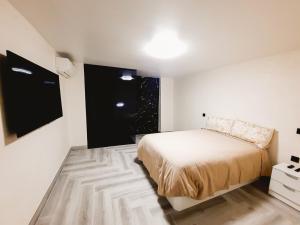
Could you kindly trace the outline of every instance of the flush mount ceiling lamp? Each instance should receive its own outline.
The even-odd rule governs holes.
[[[167,59],[174,58],[182,54],[186,51],[186,44],[179,39],[175,31],[165,30],[167,31],[162,31],[156,34],[150,42],[146,44],[145,49],[144,49],[147,54],[153,57],[160,59]]]

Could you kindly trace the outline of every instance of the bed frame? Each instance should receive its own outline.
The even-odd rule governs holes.
[[[166,197],[173,208],[174,209],[177,211],[181,211],[199,204],[214,198],[229,192],[241,187],[249,184],[259,179],[255,179],[253,180],[239,184],[230,186],[229,189],[217,191],[214,195],[201,200],[197,200],[187,197],[180,197],[182,196],[176,197]]]

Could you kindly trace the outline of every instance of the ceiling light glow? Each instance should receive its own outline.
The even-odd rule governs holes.
[[[161,59],[167,59],[176,57],[182,54],[186,51],[186,44],[179,39],[176,33],[177,32],[166,30],[168,31],[164,31],[160,32],[154,36],[152,40],[147,44],[146,43],[145,49],[144,49],[147,54],[153,57]]]

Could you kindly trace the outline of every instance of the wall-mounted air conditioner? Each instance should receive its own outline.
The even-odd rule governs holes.
[[[68,79],[69,78],[72,76],[73,68],[74,67],[70,59],[62,57],[56,57],[56,69],[58,74]]]

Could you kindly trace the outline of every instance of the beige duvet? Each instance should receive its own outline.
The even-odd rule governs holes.
[[[174,196],[186,196],[195,199],[202,199],[211,195],[217,191],[221,190],[228,189],[230,185],[234,185],[252,180],[261,176],[269,175],[271,167],[268,158],[267,151],[259,149],[254,145],[245,141],[238,139],[217,132],[201,129],[203,130],[196,130],[173,132],[147,135],[143,137],[138,146],[138,157],[143,163],[152,177],[156,182],[158,186],[158,194],[169,197]]]

